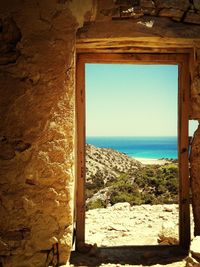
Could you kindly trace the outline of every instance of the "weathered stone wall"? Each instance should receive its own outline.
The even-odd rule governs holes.
[[[104,0],[99,0],[98,2],[99,4],[97,20],[108,20],[109,18],[116,19],[126,19],[130,18],[133,19],[137,19],[142,17],[146,15],[154,17],[165,17],[169,18],[174,21],[181,22],[196,24],[200,24],[200,4],[198,0],[170,0],[166,1],[162,0],[133,0],[135,1],[129,0],[109,0],[105,2]]]
[[[200,48],[198,48],[194,50],[194,54],[195,60],[193,68],[194,71],[193,71],[191,87],[191,109],[192,113],[191,117],[194,119],[200,120]]]
[[[1,266],[18,266],[22,267],[37,266],[47,266],[51,263],[53,256],[52,249],[54,249],[54,262],[66,263],[69,257],[72,239],[73,205],[74,157],[74,91],[75,36],[77,28],[86,20],[90,19],[92,8],[92,1],[85,1],[84,7],[80,1],[50,0],[36,1],[10,0],[1,2],[0,9],[0,190],[0,246]]]
[[[193,212],[195,224],[194,230],[194,234],[196,235],[200,235],[200,124],[194,135],[192,143],[191,156],[190,154],[191,170],[191,178],[192,198]],[[194,67],[195,70],[191,88],[192,113],[193,118],[198,120],[200,123],[200,49],[196,49],[196,63]]]

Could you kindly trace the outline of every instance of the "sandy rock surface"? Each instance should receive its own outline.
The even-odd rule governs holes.
[[[190,248],[192,256],[198,260],[200,263],[200,236],[196,236],[193,240],[191,244],[191,247]]]
[[[96,243],[99,247],[104,246],[139,245],[157,245],[159,237],[164,236],[170,236],[178,240],[178,205],[173,204],[171,205],[147,205],[133,206],[131,207],[129,203],[118,203],[110,207],[103,209],[94,209],[86,212],[86,243]]]
[[[74,257],[74,263],[69,266],[82,266],[121,267],[131,266],[138,267],[146,266],[159,267],[186,267],[186,257],[176,257],[170,262],[168,258],[170,255],[165,256],[163,260],[156,262],[156,258],[159,258],[159,255],[147,251],[143,253],[144,262],[137,264],[127,264],[127,262],[117,262],[117,259],[120,258],[120,253],[115,250],[114,246],[145,245],[159,245],[159,243],[164,244],[177,244],[178,238],[178,228],[179,208],[177,204],[159,205],[144,205],[132,206],[128,203],[119,203],[107,208],[90,210],[86,212],[86,243],[91,244],[95,244],[92,255],[80,255]],[[106,263],[104,263],[104,255],[98,253],[98,248],[114,247],[113,251],[106,259]],[[116,264],[112,260],[116,258]],[[191,220],[192,226],[193,224],[193,220]]]

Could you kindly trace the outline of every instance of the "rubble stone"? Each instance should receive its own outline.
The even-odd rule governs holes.
[[[167,8],[167,9],[166,8],[162,9],[159,13],[159,16],[164,17],[169,17],[173,18],[177,20],[181,20],[182,17],[184,13],[184,11],[179,9]]]
[[[199,13],[195,13],[190,11],[189,12],[188,11],[184,20],[184,22],[196,24],[200,24],[200,11]]]
[[[200,264],[200,236],[196,236],[192,241],[191,243],[190,250],[191,253],[194,259],[195,258]]]
[[[194,230],[194,234],[195,236],[200,235],[200,216],[199,218],[200,210],[200,181],[198,177],[199,177],[200,169],[199,163],[200,157],[199,159],[200,153],[200,128],[199,126],[195,133],[192,143],[192,147],[190,156],[191,168],[191,175],[190,173],[191,178],[192,196],[193,212],[195,224]]]
[[[200,263],[199,263],[193,258],[191,257],[193,256],[188,256],[186,259],[186,263],[185,267],[200,267]]]
[[[156,0],[155,3],[156,3],[156,7],[159,9],[165,8],[168,9],[180,9],[185,11],[190,7],[190,3],[189,0],[170,0],[166,1],[160,0]]]
[[[176,227],[174,223],[172,222],[165,222],[164,224],[163,222],[162,228],[159,234],[158,235],[158,243],[161,245],[177,245],[179,242],[179,240],[177,232],[175,231]]]
[[[200,10],[200,1],[196,0],[193,0],[193,2],[195,9]]]

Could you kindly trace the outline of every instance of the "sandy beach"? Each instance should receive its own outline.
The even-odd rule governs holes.
[[[145,165],[152,165],[154,164],[159,165],[163,165],[167,163],[169,163],[171,162],[166,159],[161,159],[145,158],[135,158],[135,159]]]

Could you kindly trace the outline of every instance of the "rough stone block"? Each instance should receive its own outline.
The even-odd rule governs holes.
[[[6,255],[10,255],[10,249],[8,245],[9,244],[7,244],[1,240],[0,241],[0,255],[4,255],[2,256]]]
[[[145,0],[140,0],[140,5],[144,14],[149,15],[155,15],[156,11],[155,7],[155,3],[153,1]]]
[[[156,13],[155,5],[153,1],[144,0],[140,0],[140,5],[142,10],[145,15],[150,15],[154,16]]]
[[[14,240],[19,241],[17,240],[21,240],[23,239],[23,235],[21,231],[17,230],[15,230],[11,231],[13,230],[9,231],[1,232],[0,235],[3,240],[7,240],[7,241],[11,240],[10,241]]]
[[[192,117],[198,119],[200,119],[200,96],[199,98],[200,90],[200,76],[196,76],[193,80],[191,86],[191,94],[192,108],[191,106],[192,113]]]
[[[33,253],[29,258],[22,254],[23,255],[15,255],[8,257],[4,257],[2,261],[3,265],[3,267],[42,267],[46,266],[46,257],[47,259],[46,253],[42,253],[38,252],[39,253]]]
[[[198,126],[198,128],[195,133],[194,137],[192,141],[191,151],[190,158],[191,173],[190,174],[191,179],[192,197],[193,210],[194,220],[194,235],[196,236],[200,235],[200,215],[199,217],[200,211],[200,182],[199,178],[200,168],[200,126]]]
[[[175,18],[180,20],[182,17],[184,13],[184,11],[179,9],[167,8],[162,9],[159,13],[159,16],[164,17],[170,17]]]
[[[190,250],[193,257],[200,262],[200,236],[196,236],[192,241],[191,243]]]
[[[7,143],[0,143],[0,160],[10,160],[15,157],[15,152],[11,145]]]
[[[0,233],[0,237],[4,240],[11,241],[15,241],[15,240],[17,241],[25,239],[28,239],[30,236],[30,229],[26,228],[21,228],[23,229],[16,230],[4,231]]]
[[[166,0],[168,1],[160,0],[156,0],[155,3],[156,3],[156,7],[159,9],[166,8],[170,9],[171,8],[180,10],[179,9],[186,11],[189,8],[190,4],[189,0]]]
[[[200,263],[199,263],[193,258],[192,257],[191,255],[187,257],[185,261],[186,261],[186,266],[184,267],[200,267]]]
[[[195,13],[190,11],[190,12],[187,13],[185,18],[184,21],[185,22],[195,24],[200,24],[200,13]]]
[[[149,0],[140,0],[140,4],[143,9],[143,7],[148,8],[155,8],[155,3],[153,1]]]
[[[177,245],[179,242],[178,235],[175,229],[176,229],[175,225],[173,223],[167,222],[169,223],[163,223],[162,229],[158,235],[158,243],[162,245]]]
[[[193,2],[195,9],[200,10],[200,1],[198,0],[193,0]]]

